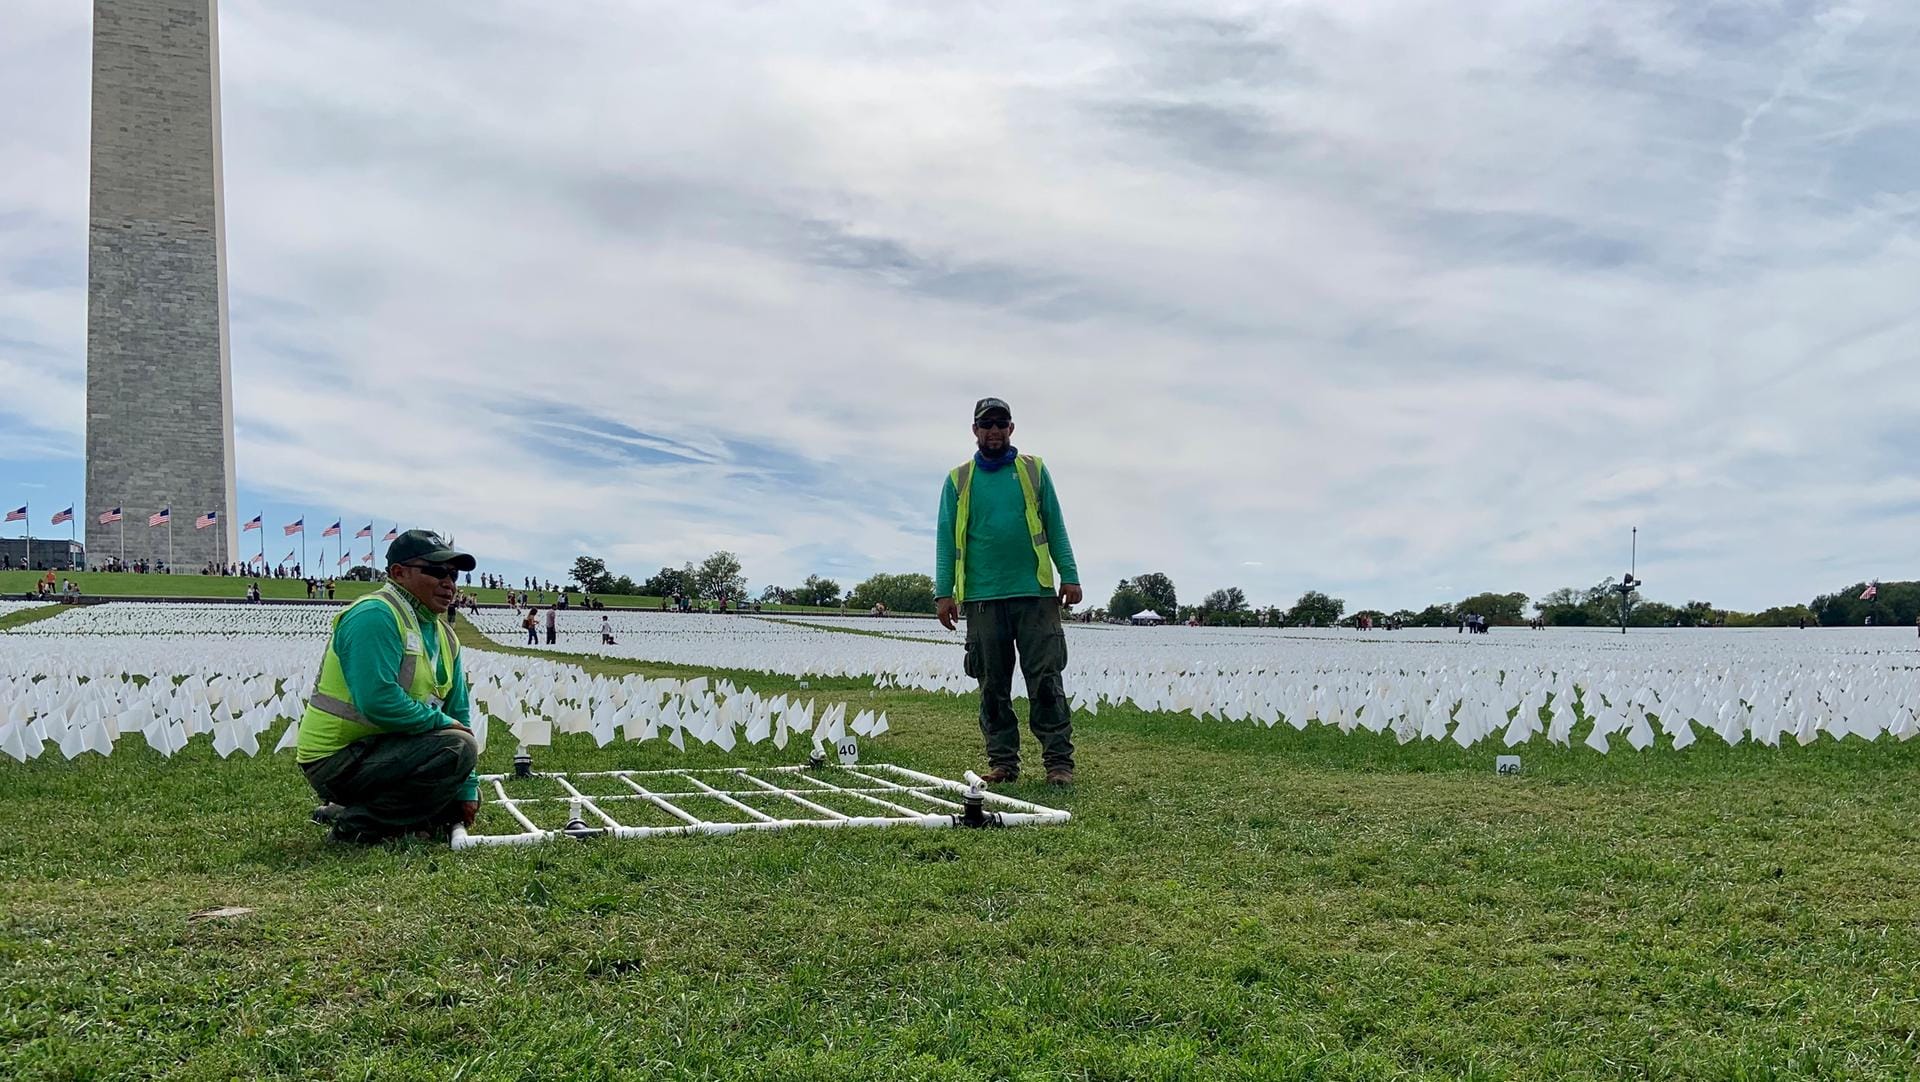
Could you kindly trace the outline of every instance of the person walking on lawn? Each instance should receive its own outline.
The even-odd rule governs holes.
[[[418,832],[445,835],[456,822],[471,826],[477,812],[476,739],[470,728],[469,688],[448,611],[456,593],[455,576],[475,566],[475,560],[426,530],[410,530],[398,536],[387,552],[388,581],[337,615],[319,676],[299,727],[296,761],[324,803],[313,818],[331,826],[334,840],[367,843]]]
[[[992,785],[1014,781],[1019,773],[1019,723],[1011,702],[1011,684],[1016,655],[1027,686],[1030,728],[1041,746],[1048,785],[1071,785],[1074,773],[1071,721],[1062,675],[1067,658],[1060,608],[1083,600],[1079,577],[1050,473],[1037,456],[1020,454],[1011,441],[1014,429],[1010,408],[1002,399],[979,399],[973,409],[974,457],[950,472],[942,490],[936,540],[936,603],[939,620],[950,631],[963,611],[967,621],[966,672],[980,682],[980,720],[989,768],[982,778]]]

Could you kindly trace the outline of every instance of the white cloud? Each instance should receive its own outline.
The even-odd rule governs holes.
[[[1752,606],[1803,598],[1863,574],[1897,575],[1906,550],[1885,524],[1912,517],[1913,457],[1890,453],[1920,400],[1912,370],[1913,282],[1920,279],[1920,71],[1908,62],[1920,11],[1890,0],[1811,13],[1670,3],[1449,5],[1181,3],[1017,8],[688,6],[435,4],[292,6],[230,0],[222,8],[229,242],[242,489],[300,507],[322,501],[442,523],[492,558],[556,577],[577,550],[637,574],[731,546],[756,583],[926,566],[939,476],[968,450],[962,411],[983,392],[1014,401],[1021,445],[1049,458],[1093,597],[1122,575],[1165,569],[1191,597],[1233,583],[1264,604],[1322,587],[1360,606],[1413,605],[1436,591],[1545,590],[1616,573],[1628,526],[1640,525],[1654,594]],[[36,102],[0,116],[0,426],[37,455],[78,454],[83,410],[87,30],[84,6],[37,0],[0,49],[0,100]]]

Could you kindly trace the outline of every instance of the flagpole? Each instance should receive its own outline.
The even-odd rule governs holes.
[[[264,539],[265,535],[264,526],[264,513],[261,513],[259,517],[261,520],[259,531],[262,535],[260,543],[260,568],[263,573],[265,568],[264,553]]]
[[[170,508],[169,507],[167,524],[168,532],[168,575],[174,574],[174,558]]]
[[[119,560],[120,568],[123,572],[125,568],[124,551],[124,529],[125,529],[123,508],[117,509],[122,512],[118,520],[120,528],[120,551]]]
[[[25,521],[25,559],[28,570],[32,570],[31,557],[31,515],[29,502],[24,507],[27,513]]]

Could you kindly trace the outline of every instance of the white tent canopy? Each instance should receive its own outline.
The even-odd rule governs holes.
[[[1159,613],[1151,609],[1145,609],[1129,617],[1129,622],[1137,624],[1148,623],[1161,623],[1165,620]]]

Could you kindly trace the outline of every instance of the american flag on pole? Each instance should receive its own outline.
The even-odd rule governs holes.
[[[27,506],[24,505],[17,509],[6,513],[4,521],[9,522],[25,520],[27,517]]]
[[[1868,585],[1858,599],[1866,602],[1877,598],[1878,586],[1877,582]]]
[[[295,555],[295,550],[290,550],[288,554],[282,559],[281,564],[287,564],[292,562]]]
[[[372,564],[373,560],[372,552],[361,556],[361,562],[365,564]]]
[[[257,553],[248,559],[248,564],[258,564],[264,566],[264,553]]]
[[[244,524],[242,530],[243,532],[262,529],[262,515],[257,515]]]
[[[304,532],[304,519],[303,517],[284,527],[284,535],[289,536]]]
[[[338,535],[341,530],[341,522],[337,519],[336,522],[324,530],[322,536],[324,538]]]
[[[217,521],[217,512],[210,511],[196,518],[194,525],[195,529],[202,529],[212,525]]]
[[[356,532],[355,538],[372,538],[372,525],[370,523]]]
[[[346,566],[352,555],[343,553],[339,558],[338,563],[339,566]]]
[[[51,520],[51,525],[58,525],[72,521],[74,514],[74,508],[70,506],[69,508],[55,514]]]
[[[148,522],[150,527],[154,527],[170,524],[170,508],[165,508],[160,511],[150,516]]]
[[[98,524],[103,525],[121,522],[123,518],[122,509],[117,507],[109,511],[100,514],[97,519]]]
[[[397,539],[398,535],[397,525],[392,528],[383,536],[382,540],[387,541],[392,541]]]

